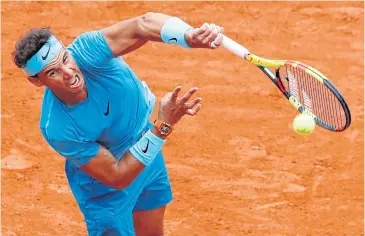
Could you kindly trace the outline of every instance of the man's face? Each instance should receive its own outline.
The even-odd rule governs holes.
[[[64,48],[62,48],[59,54],[47,65],[39,72],[38,76],[41,83],[49,88],[53,91],[61,92],[67,94],[77,94],[83,91],[85,86],[84,78],[79,68],[69,52]]]

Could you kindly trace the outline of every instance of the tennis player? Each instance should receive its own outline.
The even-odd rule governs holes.
[[[138,49],[149,41],[162,42],[188,48],[216,48],[221,45],[223,28],[207,23],[195,29],[179,18],[159,13],[148,13],[143,15],[119,22],[103,29],[82,33],[67,48],[47,28],[34,28],[27,32],[16,44],[13,56],[14,63],[25,71],[30,82],[37,86],[45,86],[40,122],[40,129],[45,139],[51,147],[66,159],[65,170],[71,190],[84,216],[89,235],[138,235],[142,236],[163,235],[163,219],[166,206],[172,199],[172,192],[161,149],[174,127],[184,115],[195,116],[200,108],[201,98],[191,99],[191,96],[197,92],[198,88],[192,88],[182,95],[179,94],[182,88],[178,86],[163,97],[159,104],[158,117],[150,117],[155,106],[155,97],[146,84],[138,78],[121,56]],[[155,123],[149,122],[156,119]]]

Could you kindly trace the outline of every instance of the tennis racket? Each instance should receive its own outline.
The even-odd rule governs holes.
[[[315,120],[316,124],[328,130],[337,132],[342,131],[348,128],[351,122],[351,116],[350,111],[344,98],[332,83],[321,73],[317,70],[309,66],[297,61],[285,60],[270,60],[262,58],[250,53],[246,48],[229,38],[223,35],[223,47],[242,58],[243,58],[255,65],[266,74],[295,108],[301,113],[310,115]]]

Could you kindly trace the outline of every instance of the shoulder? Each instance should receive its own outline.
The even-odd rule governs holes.
[[[72,49],[73,48],[82,47],[93,46],[97,44],[103,45],[106,42],[101,30],[93,30],[95,31],[90,31],[82,33],[66,48],[68,48]],[[88,45],[91,43],[93,45]]]
[[[71,53],[74,58],[82,67],[95,66],[99,66],[103,64],[113,58],[113,55],[109,47],[101,30],[91,31],[85,32],[78,36],[66,49]]]
[[[40,120],[40,127],[43,135],[47,141],[51,139],[66,139],[76,137],[76,133],[71,133],[69,132],[75,130],[75,126],[71,119],[69,118],[67,114],[62,108],[59,102],[50,90],[46,88],[43,99],[41,115]]]

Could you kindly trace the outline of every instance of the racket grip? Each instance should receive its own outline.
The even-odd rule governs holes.
[[[233,40],[224,35],[223,34],[223,39],[222,43],[223,47],[240,57],[246,59],[248,54],[249,54],[249,51],[244,47]]]

